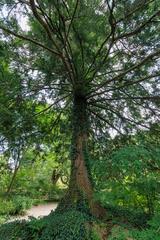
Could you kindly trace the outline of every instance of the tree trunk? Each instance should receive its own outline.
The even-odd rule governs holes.
[[[87,144],[89,135],[89,121],[87,111],[87,103],[86,99],[82,96],[75,95],[74,100],[72,121],[72,145],[71,158],[72,162],[71,169],[71,173],[68,192],[65,198],[65,202],[69,205],[71,204],[72,207],[76,207],[76,209],[84,211],[88,210],[93,215],[97,217],[101,217],[105,215],[105,210],[97,203],[93,199],[93,188],[91,176],[89,167],[88,150]],[[64,202],[61,203],[64,204]]]

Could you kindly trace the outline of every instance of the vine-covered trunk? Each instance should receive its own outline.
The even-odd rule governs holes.
[[[71,173],[71,177],[69,187],[75,202],[80,200],[80,198],[92,199],[93,193],[91,181],[91,177],[89,173],[89,168],[88,149],[87,145],[88,141],[88,132],[89,126],[87,110],[87,103],[85,98],[80,96],[75,96],[74,99],[72,122],[72,149],[71,158],[72,162]]]
[[[93,187],[92,182],[89,165],[88,143],[89,133],[89,122],[87,110],[87,102],[85,98],[80,96],[75,95],[73,104],[72,129],[72,143],[71,162],[72,160],[71,169],[71,173],[68,193],[65,198],[65,201],[78,209],[84,211],[89,210],[91,214],[96,216],[100,216],[104,215],[104,210],[99,204],[94,201],[93,196]]]

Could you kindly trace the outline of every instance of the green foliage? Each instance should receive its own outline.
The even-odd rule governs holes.
[[[39,220],[33,219],[32,219],[28,222],[23,221],[21,222],[16,222],[5,224],[0,227],[0,236],[1,240],[6,240],[10,239],[17,240],[19,239],[24,240],[28,239],[33,240],[87,240],[91,240],[91,239],[95,240],[94,238],[90,238],[90,233],[87,229],[87,222],[90,220],[88,216],[77,211],[69,211],[62,214],[61,212],[60,214],[56,213],[51,213],[49,216]]]
[[[85,224],[87,220],[87,217],[83,214],[79,212],[74,211],[70,211],[63,214],[58,214],[54,216],[54,213],[50,215],[49,225],[47,226],[42,234],[41,240],[50,240],[52,239],[59,240],[68,239],[66,240],[75,239],[83,240],[87,239],[86,236],[86,231]]]
[[[7,239],[14,240],[18,240],[18,238],[22,235],[20,234],[24,231],[23,230],[25,231],[26,222],[24,221],[18,222],[20,221],[17,221],[13,222],[7,223],[3,225],[0,225],[0,236],[2,240],[9,240]]]
[[[132,229],[128,229],[123,227],[117,227],[113,228],[111,236],[110,235],[109,240],[125,240],[132,238],[130,239],[139,240],[150,240],[154,239],[155,240],[159,240],[160,238],[160,215],[156,215],[149,221],[148,222],[148,228],[141,230]]]
[[[14,206],[13,202],[10,200],[8,200],[0,199],[0,215],[8,215],[14,212],[15,209]]]
[[[0,225],[6,222],[8,218],[7,217],[7,216],[0,215]]]
[[[105,207],[107,204],[115,206],[119,206],[130,209],[130,210],[144,212],[148,214],[152,215],[156,212],[159,211],[160,203],[159,195],[160,183],[159,171],[160,167],[160,151],[159,153],[160,145],[159,136],[155,130],[154,132],[154,127],[149,131],[142,131],[132,136],[124,136],[120,138],[116,137],[115,139],[107,143],[103,143],[103,155],[97,153],[101,161],[95,161],[92,166],[92,170],[94,175],[97,186],[97,191],[95,195],[96,199],[100,200]]]
[[[34,201],[28,197],[24,196],[19,196],[15,195],[8,199],[1,198],[0,201],[0,215],[5,215],[10,216],[8,215],[24,214],[24,212],[28,209],[33,205]]]
[[[107,218],[107,219],[111,219],[116,223],[121,223],[125,224],[126,223],[131,226],[134,227],[139,228],[143,228],[147,226],[147,222],[150,218],[149,214],[144,213],[143,211],[133,210],[118,206],[109,205],[105,205],[106,208],[108,213]]]
[[[98,232],[93,229],[91,232],[90,237],[90,239],[95,240],[101,240],[99,234],[97,233]]]
[[[125,228],[117,227],[115,228],[113,228],[111,236],[107,239],[112,240],[125,240],[129,239],[130,235],[128,232],[128,229],[127,232]]]
[[[19,196],[15,195],[17,196],[12,197],[12,202],[14,207],[14,211],[10,213],[15,214],[24,214],[27,209],[31,208],[34,202],[31,198],[24,196]]]

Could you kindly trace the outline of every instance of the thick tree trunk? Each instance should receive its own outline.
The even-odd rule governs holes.
[[[88,123],[87,108],[87,104],[86,99],[80,96],[75,96],[74,100],[73,113],[72,120],[73,118],[72,127],[72,154],[71,156],[72,160],[71,177],[70,181],[69,188],[72,193],[73,197],[75,198],[74,200],[76,203],[76,197],[79,198],[79,196],[76,196],[77,192],[81,195],[82,195],[88,199],[92,198],[93,193],[91,181],[89,174],[89,167],[87,161],[88,154],[87,150],[88,130]]]
[[[81,96],[76,95],[74,98],[73,114],[72,119],[73,119],[72,126],[72,150],[71,157],[72,163],[71,170],[71,174],[68,193],[65,198],[66,202],[70,204],[80,210],[89,210],[91,214],[95,216],[100,217],[104,216],[105,212],[103,208],[97,203],[93,199],[93,189],[91,176],[89,167],[88,150],[87,144],[89,135],[88,131],[89,127],[89,124],[87,110],[87,102],[85,98]]]

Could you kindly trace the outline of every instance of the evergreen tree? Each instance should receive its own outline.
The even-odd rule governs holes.
[[[68,194],[63,201],[63,203],[79,206],[86,200],[89,205],[91,213],[97,216],[103,214],[103,209],[93,199],[93,186],[89,166],[89,151],[88,143],[91,136],[98,140],[102,133],[106,135],[116,133],[122,134],[130,132],[137,128],[149,128],[152,122],[158,121],[159,115],[159,77],[160,73],[159,64],[160,48],[159,37],[160,27],[159,23],[160,7],[160,2],[155,0],[127,0],[108,0],[104,1],[98,0],[66,0],[43,0],[1,0],[1,16],[0,27],[2,35],[1,40],[10,48],[10,69],[17,72],[21,80],[21,99],[30,99],[34,104],[34,100],[43,102],[51,100],[50,106],[45,109],[44,113],[54,106],[61,112],[67,109],[71,117],[67,127],[71,126],[71,158],[72,166]],[[23,26],[26,21],[26,27]]]

